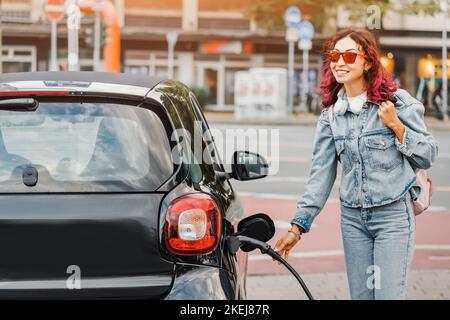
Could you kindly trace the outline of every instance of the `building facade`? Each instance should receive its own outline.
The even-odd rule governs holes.
[[[443,45],[442,34],[445,16],[440,12],[433,15],[401,15],[392,10],[386,12],[381,18],[382,28],[379,32],[379,42],[384,54],[383,59],[400,84],[404,88],[423,102],[428,110],[432,110],[431,101],[432,95],[442,82],[442,49]],[[337,28],[343,28],[353,26],[349,21],[347,12],[339,7],[337,14]],[[391,0],[392,6],[399,8],[405,4],[402,0]],[[447,55],[447,78],[450,79],[450,59]],[[446,18],[447,32],[450,31],[450,19]],[[450,47],[450,37],[446,41],[446,46]],[[373,22],[368,13],[369,24]]]
[[[209,92],[207,103],[211,109],[228,110],[234,107],[234,73],[253,67],[276,67],[287,68],[287,46],[284,30],[269,32],[258,29],[255,23],[246,17],[244,13],[250,0],[111,0],[115,6],[121,32],[121,64],[123,72],[137,73],[164,76],[168,76],[168,34],[177,35],[173,59],[173,77],[193,87],[204,88]],[[2,38],[2,72],[48,70],[50,63],[50,25],[45,13],[45,0],[3,0],[1,4]],[[423,79],[429,80],[420,71],[425,59],[437,62],[440,54],[439,29],[438,18],[422,22],[429,17],[396,17],[388,16],[383,19],[383,28],[380,38],[384,58],[404,88],[415,93],[423,84]],[[330,34],[316,33],[309,57],[309,79],[312,87],[317,87],[321,78],[321,49],[324,41]],[[79,55],[81,70],[93,70],[93,49],[84,42],[85,31],[93,26],[95,19],[94,14],[83,14],[81,22]],[[67,62],[67,31],[64,18],[58,25],[58,62],[63,67]],[[302,70],[301,52],[296,48],[295,71],[295,96],[299,95],[299,81]],[[351,25],[345,11],[337,10],[337,18],[331,31]],[[439,74],[433,73],[435,79]]]
[[[287,46],[283,29],[277,32],[266,32],[257,29],[255,24],[243,14],[250,0],[229,0],[225,1],[197,0],[116,0],[115,5],[121,30],[121,45],[122,71],[127,72],[166,76],[168,71],[168,45],[167,34],[171,32],[177,34],[174,57],[174,78],[194,87],[204,88],[209,91],[208,104],[211,109],[232,109],[234,102],[234,72],[254,67],[278,67],[287,68]],[[46,0],[2,0],[3,46],[2,50],[3,72],[48,70],[50,62],[50,25],[44,10]],[[85,45],[83,30],[92,26],[94,22],[94,15],[84,14],[81,21],[80,40],[80,70],[93,70],[93,49]],[[316,85],[319,80],[321,38],[319,34],[314,42],[309,64],[311,79]],[[64,19],[58,25],[58,63],[63,66],[67,60],[67,32]],[[302,69],[301,56],[297,48],[295,67],[297,80]]]

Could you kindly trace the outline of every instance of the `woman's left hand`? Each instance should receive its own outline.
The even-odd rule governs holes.
[[[379,117],[381,121],[395,133],[401,144],[402,142],[405,129],[403,124],[398,117],[394,104],[388,100],[383,102],[379,105],[378,112]]]
[[[382,122],[388,127],[392,129],[399,124],[400,121],[397,115],[394,104],[390,101],[389,100],[382,102],[379,106],[378,110],[378,114]]]

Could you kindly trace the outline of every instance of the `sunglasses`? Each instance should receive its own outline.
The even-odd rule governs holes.
[[[351,64],[355,62],[357,56],[362,56],[360,57],[366,58],[367,56],[366,54],[358,53],[350,51],[341,52],[334,50],[330,50],[328,53],[328,57],[329,61],[335,63],[339,61],[341,55],[342,55],[343,59],[346,64]]]

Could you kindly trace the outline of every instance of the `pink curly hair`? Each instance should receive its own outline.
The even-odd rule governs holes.
[[[367,95],[368,99],[379,103],[380,102],[388,100],[395,102],[393,94],[398,88],[393,80],[391,75],[385,70],[380,61],[380,57],[379,46],[375,37],[372,33],[364,29],[351,29],[347,28],[338,32],[324,43],[323,50],[324,57],[323,70],[323,76],[320,87],[323,93],[323,99],[321,105],[322,108],[326,108],[335,103],[337,99],[337,94],[343,85],[337,82],[332,73],[327,55],[328,51],[334,48],[337,41],[346,37],[353,39],[357,44],[361,46],[361,50],[367,55],[366,60],[371,66],[370,70],[364,74],[364,78],[367,89]]]

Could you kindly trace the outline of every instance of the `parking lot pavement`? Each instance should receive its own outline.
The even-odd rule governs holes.
[[[315,274],[339,272],[345,272],[345,262],[340,227],[340,210],[338,200],[328,201],[321,213],[316,219],[309,233],[304,235],[299,244],[292,249],[289,256],[289,262],[300,274]],[[412,270],[450,270],[450,217],[450,210],[446,208],[433,208],[426,213],[418,217],[416,221],[416,241],[412,266]],[[241,198],[247,215],[258,212],[265,212],[274,220],[276,229],[275,235],[268,243],[273,247],[278,239],[290,228],[290,218],[296,207],[295,199],[279,199],[265,195],[253,195],[247,194]],[[258,275],[288,273],[285,268],[273,262],[269,256],[260,254],[257,249],[249,254],[249,263],[248,267],[249,273]]]
[[[247,279],[247,298],[254,300],[306,300],[307,298],[300,286],[292,275],[281,274],[279,275],[249,275]],[[435,300],[450,299],[450,270],[413,270],[408,280],[408,284],[407,299],[412,300],[424,299],[425,300]],[[340,300],[350,299],[346,276],[345,272],[337,272],[333,273],[307,274],[301,275],[315,299]]]

